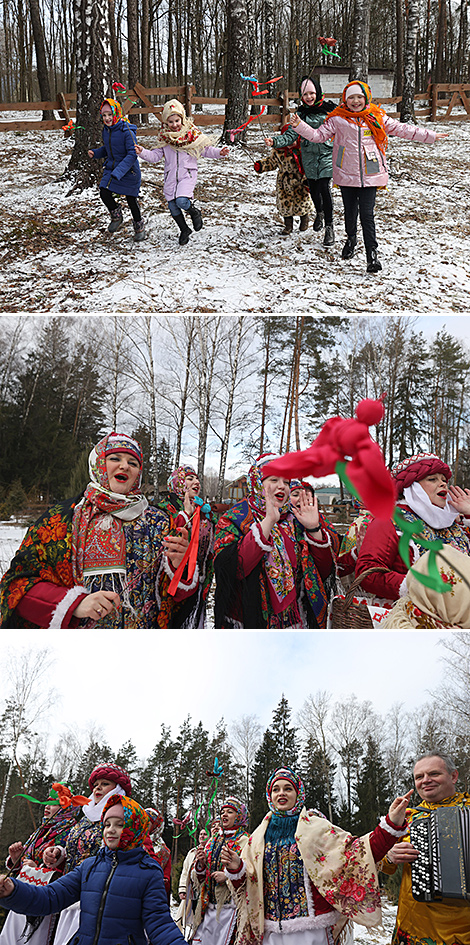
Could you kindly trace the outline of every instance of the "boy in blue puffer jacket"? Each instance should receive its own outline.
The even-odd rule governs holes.
[[[0,895],[3,907],[22,914],[43,916],[56,913],[80,900],[81,911],[79,931],[73,940],[74,945],[141,945],[184,945],[184,939],[170,915],[161,866],[145,852],[141,845],[149,829],[149,816],[132,798],[111,794],[102,814],[104,846],[96,856],[88,858],[70,872],[49,886],[36,888],[4,876],[0,878]]]
[[[120,103],[113,99],[109,98],[104,100],[100,108],[100,112],[104,125],[102,133],[103,146],[88,151],[89,158],[100,159],[107,158],[102,179],[100,183],[100,197],[112,216],[107,230],[112,233],[117,231],[123,223],[122,209],[115,199],[114,194],[125,196],[133,218],[134,231],[134,241],[145,240],[145,230],[138,201],[141,181],[141,173],[135,150],[136,136],[135,138],[136,126],[131,124],[123,115]]]

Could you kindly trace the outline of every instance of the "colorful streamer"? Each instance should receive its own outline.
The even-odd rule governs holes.
[[[258,115],[254,115],[249,118],[246,122],[234,129],[227,129],[227,132],[230,136],[231,143],[232,141],[233,143],[235,135],[241,131],[249,125],[252,121],[256,121],[266,110],[266,106],[263,105]]]

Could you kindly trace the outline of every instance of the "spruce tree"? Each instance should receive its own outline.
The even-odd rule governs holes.
[[[361,835],[374,829],[382,815],[386,814],[392,798],[390,796],[391,792],[389,775],[385,767],[382,754],[377,741],[370,734],[367,738],[366,750],[361,762],[357,781],[354,789],[355,801],[357,808],[354,814],[353,823],[355,833]]]

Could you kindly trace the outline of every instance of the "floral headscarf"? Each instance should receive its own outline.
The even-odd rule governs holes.
[[[129,118],[123,114],[121,104],[117,100],[110,98],[105,98],[101,104],[100,109],[100,115],[103,107],[107,103],[111,108],[112,114],[113,116],[112,125],[116,125],[119,120],[122,120],[129,123]]]
[[[228,796],[221,806],[221,812],[225,807],[236,811],[237,815],[234,822],[234,827],[246,827],[248,824],[248,811],[246,805],[240,800],[234,796]]]
[[[137,441],[127,435],[111,433],[105,436],[90,452],[89,461],[90,480],[82,500],[75,508],[72,527],[72,554],[73,576],[76,584],[84,584],[86,576],[92,579],[98,575],[115,574],[123,579],[126,572],[126,557],[125,538],[122,526],[122,521],[131,521],[139,517],[149,504],[140,489],[141,472],[132,490],[125,496],[110,491],[105,457],[111,452],[128,452],[140,458],[140,464],[142,468],[142,451]]]
[[[185,484],[186,476],[191,475],[197,476],[197,474],[193,467],[186,465],[181,465],[172,472],[168,478],[167,484],[169,491],[176,494],[179,498],[184,499],[185,491]]]
[[[111,794],[104,808],[102,816],[102,825],[104,826],[107,811],[114,806],[118,805],[122,806],[124,813],[124,828],[120,837],[118,849],[125,851],[142,846],[143,841],[148,834],[150,819],[146,811],[134,800],[130,798],[116,794]]]
[[[305,788],[301,778],[288,766],[278,768],[269,776],[266,786],[266,797],[270,810],[277,816],[292,816],[295,814],[299,814],[303,807],[305,802]],[[275,808],[271,798],[271,793],[274,783],[280,779],[286,780],[292,784],[297,793],[297,798],[294,806],[290,811],[283,810],[279,811]]]
[[[429,551],[422,555],[407,574],[407,594],[394,604],[383,626],[392,629],[450,629],[459,630],[470,626],[470,560],[468,555],[459,551],[447,542],[442,549],[436,553],[436,562],[442,579],[451,586],[451,590],[441,593],[426,586],[417,578],[413,572],[423,575],[429,575]]]
[[[270,537],[274,546],[265,559],[266,574],[279,600],[285,599],[295,586],[295,579],[291,561],[288,554],[285,543],[285,536],[280,527],[284,522],[290,535],[292,530],[288,527],[293,523],[286,521],[290,511],[289,497],[280,509],[280,520],[272,527]],[[251,467],[247,477],[250,489],[248,497],[248,502],[256,520],[260,521],[265,515],[266,505],[263,487],[263,468],[265,464],[279,458],[274,454],[267,453],[261,455]]]

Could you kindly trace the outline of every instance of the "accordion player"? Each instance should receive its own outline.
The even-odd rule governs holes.
[[[411,889],[413,898],[418,901],[425,902],[439,901],[443,899],[470,899],[470,808],[450,807],[442,807],[430,812],[429,817],[417,817],[410,826],[410,841],[419,852],[419,856],[411,865]]]

